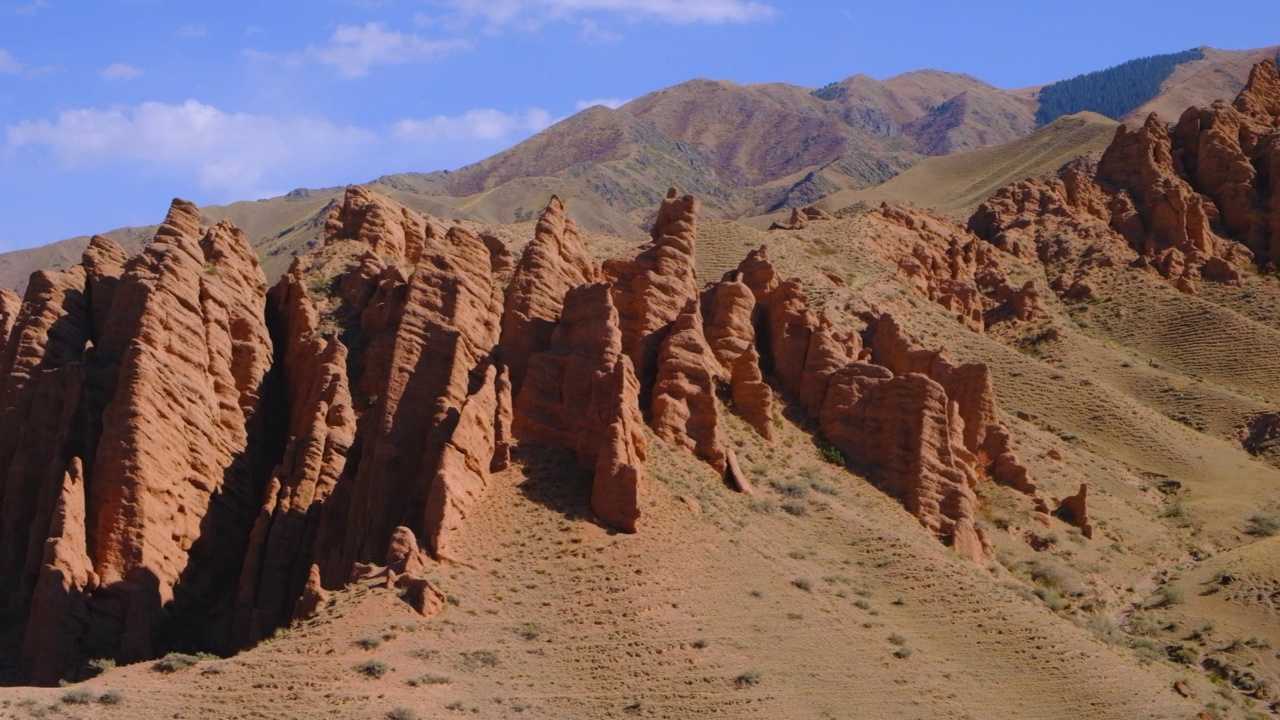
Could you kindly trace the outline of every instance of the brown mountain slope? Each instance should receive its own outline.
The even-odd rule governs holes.
[[[1251,68],[1263,59],[1275,58],[1280,50],[1280,46],[1244,50],[1224,50],[1208,47],[1202,47],[1205,58],[1180,65],[1162,85],[1159,95],[1130,113],[1123,120],[1127,122],[1142,122],[1152,111],[1169,120],[1175,119],[1189,106],[1210,104],[1215,100],[1233,98],[1246,83]]]

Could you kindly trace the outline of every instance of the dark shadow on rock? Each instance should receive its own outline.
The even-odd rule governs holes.
[[[513,449],[512,458],[526,479],[517,486],[526,498],[558,513],[568,520],[584,520],[605,527],[596,517],[592,510],[590,501],[593,477],[591,472],[581,467],[572,453],[568,450],[540,443],[522,442]]]

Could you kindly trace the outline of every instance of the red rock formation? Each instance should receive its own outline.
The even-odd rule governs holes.
[[[461,530],[463,521],[472,507],[488,486],[495,453],[499,420],[499,382],[500,370],[491,364],[486,368],[481,387],[465,400],[459,412],[456,426],[441,453],[437,471],[428,493],[424,525],[428,533],[428,548],[437,556],[447,555],[452,538]]]
[[[1091,539],[1094,533],[1094,528],[1088,517],[1086,504],[1088,484],[1081,484],[1077,494],[1062,499],[1058,501],[1055,514],[1066,522],[1079,528],[1084,537]]]
[[[505,360],[509,367],[513,392],[518,393],[522,384],[529,355],[546,350],[562,309],[564,296],[570,288],[600,280],[601,276],[582,243],[576,224],[565,214],[564,206],[558,197],[553,196],[536,227],[534,240],[527,245],[506,291],[506,298],[502,321],[501,343]]]
[[[347,455],[355,437],[356,420],[347,381],[347,348],[336,338],[319,334],[319,312],[313,299],[309,296],[301,263],[297,262],[269,294],[269,307],[276,318],[278,347],[283,346],[283,355],[277,362],[283,394],[289,401],[288,444],[270,482],[263,505],[251,535],[237,591],[233,636],[239,646],[251,645],[266,636],[296,612],[294,599],[304,590],[312,566],[310,548],[318,528],[320,508],[332,493],[346,466]]]
[[[341,204],[333,204],[325,225],[325,244],[346,241],[356,241],[370,246],[372,252],[386,257],[393,262],[417,263],[429,244],[446,234],[444,228],[433,219],[419,214],[390,199],[359,186],[349,186]]]
[[[806,228],[808,219],[805,213],[799,208],[793,208],[789,219],[787,223],[775,222],[771,223],[768,229],[769,231],[782,230],[800,230]]]
[[[956,314],[970,328],[979,331],[1002,319],[1032,320],[1047,315],[1041,305],[1027,302],[1011,284],[1000,264],[996,250],[970,233],[941,217],[927,211],[907,206],[885,204],[868,214],[868,219],[880,228],[874,246],[887,261],[897,266],[899,276],[918,294]]]
[[[608,260],[603,265],[603,273],[612,283],[613,303],[617,307],[624,351],[630,358],[642,387],[642,398],[649,398],[655,375],[659,349],[672,323],[685,307],[698,296],[694,249],[699,202],[693,195],[680,197],[673,187],[660,207],[651,234],[653,241],[641,247],[640,252],[633,260]]]
[[[723,280],[710,288],[703,295],[704,332],[709,348],[720,365],[719,377],[728,379],[734,409],[763,437],[772,441],[773,435],[772,419],[773,403],[772,391],[764,381],[759,365],[759,355],[756,349],[753,315],[756,304],[754,294],[741,279],[741,272],[731,271]]]
[[[313,564],[310,568],[305,586],[295,605],[294,618],[301,619],[309,619],[318,615],[320,608],[329,602],[331,595],[322,586],[319,566]]]
[[[691,301],[684,311],[678,316],[660,349],[651,407],[651,424],[657,437],[692,451],[722,474],[727,468],[727,458],[718,426],[719,406],[715,392],[715,380],[711,367],[717,362],[704,337],[701,315],[695,303]]]
[[[0,288],[0,359],[4,353],[4,347],[8,340],[21,308],[22,300],[17,294],[7,288]]]
[[[42,563],[32,600],[23,649],[23,671],[30,683],[54,685],[77,658],[76,644],[89,622],[89,593],[96,589],[98,580],[87,552],[85,506],[85,481],[80,458],[73,458],[65,475],[44,543]]]
[[[357,426],[362,441],[359,466],[348,465],[340,482],[350,488],[326,507],[327,538],[340,537],[341,550],[331,546],[322,567],[326,584],[342,582],[354,562],[370,562],[385,547],[394,528],[403,525],[429,536],[432,530],[423,526],[430,487],[435,482],[442,451],[450,438],[473,381],[473,371],[492,354],[498,340],[502,300],[493,275],[490,250],[479,236],[455,226],[442,237],[427,237],[420,259],[408,277],[397,267],[384,268],[360,319],[360,330],[368,344],[361,360],[363,365],[353,393],[367,408]]]
[[[1095,169],[1080,162],[1061,171],[1057,179],[1025,181],[999,191],[969,220],[972,231],[1004,248],[1027,254],[1032,247],[1046,264],[1075,259],[1081,266],[1056,279],[1053,287],[1070,299],[1082,299],[1091,295],[1090,266],[1100,267],[1133,257],[1108,240],[1123,239],[1139,265],[1153,270],[1184,292],[1197,292],[1202,277],[1221,282],[1238,282],[1256,257],[1263,265],[1280,257],[1280,227],[1276,189],[1271,169],[1280,166],[1280,114],[1276,100],[1280,79],[1274,61],[1268,59],[1254,67],[1249,83],[1231,106],[1222,103],[1186,110],[1172,132],[1153,113],[1138,130],[1122,126]]]
[[[524,385],[516,397],[513,433],[523,441],[543,442],[571,449],[582,466],[595,471],[591,505],[603,521],[625,531],[634,531],[639,514],[639,494],[644,481],[643,461],[646,443],[639,408],[639,387],[628,357],[623,354],[622,334],[609,283],[596,283],[573,288],[566,296],[561,318],[553,334],[549,350],[531,355]]]
[[[738,270],[744,283],[751,289],[756,301],[757,342],[772,362],[772,370],[785,390],[798,394],[813,332],[818,325],[817,317],[810,308],[801,283],[797,280],[780,281],[769,259],[767,247],[762,247],[749,253],[739,266]]]
[[[834,375],[821,416],[821,427],[828,440],[866,471],[875,484],[899,500],[924,526],[952,545],[958,554],[981,563],[989,549],[987,541],[974,524],[977,502],[960,458],[956,457],[946,391],[936,382],[918,373],[887,377],[888,370],[856,361]]]

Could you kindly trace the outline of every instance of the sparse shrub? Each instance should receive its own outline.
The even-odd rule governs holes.
[[[820,453],[823,460],[831,464],[843,467],[847,462],[845,456],[839,449],[830,446],[821,448]]]
[[[88,688],[82,687],[70,691],[62,695],[61,702],[72,705],[80,705],[91,704],[97,699],[94,691]]]
[[[1185,598],[1183,590],[1177,586],[1167,585],[1160,590],[1156,599],[1155,606],[1160,607],[1180,604],[1184,602]]]
[[[152,666],[153,670],[164,673],[170,673],[191,667],[199,662],[200,658],[196,656],[180,653],[170,653],[155,662]]]
[[[1055,612],[1059,612],[1067,608],[1068,604],[1057,591],[1051,588],[1041,587],[1034,590],[1035,595],[1040,598],[1051,611]]]
[[[1083,627],[1091,631],[1098,637],[1109,644],[1117,644],[1123,641],[1124,637],[1123,633],[1110,618],[1103,615],[1091,615],[1081,623]]]
[[[791,581],[791,584],[798,589],[808,592],[812,591],[812,584],[808,579],[798,578]]]
[[[711,644],[708,640],[704,638],[700,638],[692,643],[692,647],[696,649],[703,649],[707,648]]]
[[[900,659],[905,659],[909,658],[913,653],[913,649],[906,647],[900,647],[892,654],[896,657]]]
[[[400,707],[388,711],[386,715],[387,720],[417,720],[419,716],[414,710],[408,708]]]
[[[431,674],[427,674],[418,677],[412,678],[405,682],[411,687],[417,687],[421,686],[451,684],[451,680],[447,677]]]
[[[855,607],[864,610],[869,610],[871,607],[870,603],[864,599],[860,599],[854,602]]]
[[[1269,537],[1274,535],[1280,531],[1280,517],[1275,515],[1263,514],[1255,514],[1249,520],[1249,522],[1245,529],[1246,534],[1257,537]]]
[[[741,674],[734,679],[734,685],[738,688],[745,688],[754,686],[759,684],[761,680],[761,672],[754,670],[749,670]]]
[[[807,493],[806,487],[798,482],[790,481],[785,482],[773,481],[770,484],[774,490],[785,497],[796,499],[800,499],[805,497]]]
[[[97,700],[98,704],[114,706],[122,704],[124,699],[123,693],[117,690],[108,690],[100,695]]]
[[[526,622],[516,627],[515,632],[521,637],[526,640],[531,641],[536,639],[545,633],[545,629],[541,624],[534,622]]]
[[[1135,652],[1142,664],[1148,664],[1163,657],[1162,647],[1155,641],[1147,638],[1142,638],[1134,642],[1134,646]]]
[[[898,633],[894,633],[888,636],[888,641],[892,644],[896,646],[900,646],[905,645],[906,641],[905,637]]]
[[[778,505],[773,500],[765,498],[766,499],[753,499],[749,501],[747,506],[750,510],[764,514],[771,514],[777,511]]]
[[[382,638],[370,636],[354,641],[355,644],[362,649],[371,651],[380,647],[383,641]]]
[[[354,666],[356,671],[368,677],[375,679],[383,677],[393,669],[385,662],[378,660],[366,660]]]
[[[793,501],[783,502],[781,506],[784,511],[790,515],[798,517],[808,516],[808,506],[801,502]]]
[[[838,487],[817,481],[810,481],[810,487],[817,492],[827,495],[833,496],[838,495],[839,491]]]
[[[1198,658],[1198,654],[1193,649],[1178,645],[1180,646],[1170,646],[1167,651],[1169,659],[1176,663],[1188,665],[1194,664]]]
[[[481,667],[496,667],[499,663],[499,658],[496,652],[486,650],[481,650],[472,652],[460,653],[463,660],[463,665],[469,669],[473,669]]]
[[[116,662],[114,658],[105,657],[91,659],[88,663],[89,667],[94,671],[93,675],[97,675],[116,667]]]
[[[460,701],[453,701],[445,706],[446,709],[454,711],[459,711],[464,709],[463,703]]]

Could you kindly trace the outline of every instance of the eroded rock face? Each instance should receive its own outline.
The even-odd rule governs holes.
[[[623,354],[623,337],[610,283],[593,283],[574,288],[566,295],[562,314],[547,351],[531,355],[525,382],[515,400],[514,435],[521,440],[548,443],[571,449],[582,466],[595,471],[591,504],[602,520],[620,529],[634,532],[639,514],[639,495],[644,478],[643,464],[646,446],[639,406],[639,385],[628,357]]]
[[[358,380],[353,383],[353,394],[368,408],[358,422],[360,461],[354,468],[349,463],[340,481],[350,489],[326,507],[329,538],[340,537],[341,551],[332,546],[322,567],[326,583],[340,583],[355,562],[370,562],[384,549],[395,526],[406,526],[425,536],[432,533],[424,526],[429,491],[437,476],[441,455],[452,434],[480,363],[493,355],[498,339],[503,300],[494,279],[490,250],[478,235],[454,226],[441,238],[430,238],[408,276],[398,265],[382,269],[373,293],[360,316],[359,329],[367,343]]]
[[[719,366],[719,377],[728,379],[734,409],[764,438],[772,440],[773,392],[764,380],[760,367],[760,358],[756,346],[756,336],[753,318],[756,302],[751,290],[741,279],[742,273],[732,270],[724,279],[703,293],[704,333],[709,347]]]
[[[0,510],[5,526],[0,565],[5,601],[14,617],[28,617],[24,654],[24,670],[34,682],[56,681],[85,653],[105,653],[128,661],[150,657],[155,640],[178,620],[193,631],[182,640],[228,650],[226,609],[260,493],[262,389],[273,351],[264,318],[266,284],[255,255],[238,229],[226,222],[206,228],[195,205],[176,200],[150,247],[126,263],[119,247],[104,237],[93,238],[81,265],[61,273],[36,273],[4,347],[0,424],[14,432],[0,443],[0,464],[5,468]]]
[[[563,204],[558,197],[553,196],[536,227],[534,240],[527,245],[507,289],[502,322],[501,340],[504,358],[510,369],[510,380],[513,391],[518,393],[523,381],[529,355],[546,350],[562,309],[565,295],[572,287],[601,280],[601,276],[582,243],[576,224],[566,216]]]
[[[656,376],[658,353],[671,325],[686,306],[698,297],[694,250],[700,202],[692,195],[679,196],[673,187],[660,207],[651,234],[653,241],[643,246],[634,260],[609,260],[603,263],[603,273],[612,283],[613,301],[618,313],[624,351],[631,360],[642,387],[641,398],[648,400]]]
[[[722,474],[727,469],[727,457],[719,429],[719,406],[715,392],[715,377],[711,367],[717,362],[704,336],[701,313],[692,301],[677,318],[660,349],[651,409],[651,424],[657,437],[692,451]]]
[[[1092,296],[1091,270],[1124,262],[1153,270],[1183,292],[1196,293],[1202,280],[1239,282],[1252,264],[1274,263],[1280,250],[1280,230],[1272,168],[1279,166],[1280,118],[1275,98],[1280,76],[1270,58],[1254,67],[1249,83],[1233,104],[1187,109],[1172,131],[1153,113],[1140,128],[1119,127],[1114,140],[1095,167],[1083,161],[1067,167],[1052,179],[1023,181],[1003,189],[981,206],[970,220],[970,228],[980,236],[1009,251],[1040,260],[1063,273],[1052,284],[1065,298],[1077,300]]]
[[[1094,533],[1094,529],[1087,512],[1087,484],[1081,484],[1077,494],[1062,499],[1058,502],[1055,514],[1066,522],[1079,528],[1084,537],[1092,539]]]
[[[918,294],[954,313],[971,329],[981,331],[995,323],[1006,320],[1029,321],[1048,316],[1033,294],[1035,285],[1018,291],[1011,284],[993,247],[946,219],[926,211],[908,206],[884,204],[867,215],[878,231],[875,247],[887,261],[896,265],[901,279]]]
[[[395,201],[359,186],[349,186],[342,202],[333,206],[325,224],[325,243],[330,243],[351,240],[369,245],[373,253],[385,256],[391,260],[415,263],[420,259],[428,244],[444,235],[446,229],[435,220],[412,211]]]

